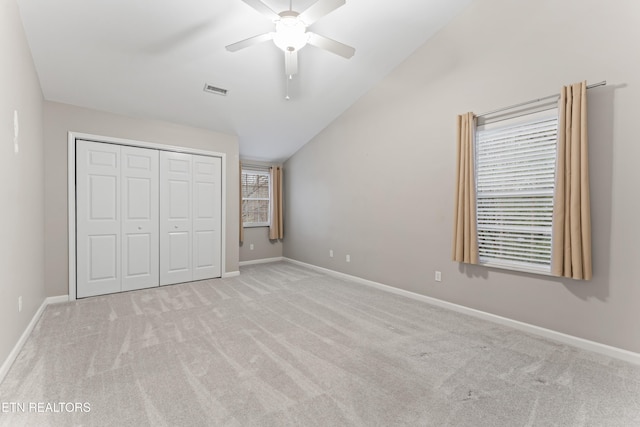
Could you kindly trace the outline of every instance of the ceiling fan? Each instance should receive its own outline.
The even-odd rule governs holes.
[[[298,71],[298,51],[308,44],[328,51],[348,59],[355,54],[355,48],[306,30],[307,28],[319,19],[346,3],[346,0],[319,0],[302,12],[293,11],[291,0],[289,10],[277,13],[260,0],[241,0],[245,3],[264,15],[275,23],[275,31],[255,36],[226,46],[227,51],[235,52],[247,47],[267,41],[272,40],[277,47],[284,51],[285,59],[285,74],[290,80]]]

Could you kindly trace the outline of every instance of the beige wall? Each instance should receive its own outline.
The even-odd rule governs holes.
[[[45,254],[46,290],[48,296],[64,295],[68,294],[68,271],[67,160],[67,140],[69,131],[148,142],[222,152],[227,154],[227,202],[226,217],[227,223],[226,246],[226,272],[238,271],[238,179],[238,142],[235,136],[160,121],[140,119],[52,102],[45,102],[44,115],[45,157],[45,178],[46,182],[45,197],[46,226],[45,231]]]
[[[437,298],[624,349],[640,352],[640,277],[637,270],[640,257],[640,199],[638,195],[640,147],[636,126],[640,110],[640,55],[636,54],[640,33],[640,2],[624,0],[606,2],[577,0],[476,0],[447,26],[285,164],[285,191],[287,195],[285,256]],[[476,267],[465,267],[450,261],[455,157],[455,115],[469,111],[480,113],[560,91],[560,86],[585,79],[592,83],[607,79],[609,86],[589,91],[594,277],[589,283]],[[442,271],[443,282],[434,282],[434,270]],[[333,249],[336,257],[329,259],[328,250]],[[345,263],[345,254],[351,254],[351,263]]]
[[[244,242],[240,246],[239,258],[240,262],[274,258],[279,258],[283,256],[283,240],[269,240],[269,227],[251,227],[244,230]],[[253,249],[250,248],[253,243]]]
[[[0,0],[0,56],[2,63],[0,69],[0,197],[2,204],[0,211],[0,319],[0,365],[4,362],[44,299],[44,214],[43,135],[42,128],[43,98],[38,79],[25,36],[16,2],[12,0]],[[13,118],[14,110],[19,111],[19,153],[14,153],[14,135]],[[23,311],[18,313],[18,296],[23,297]]]

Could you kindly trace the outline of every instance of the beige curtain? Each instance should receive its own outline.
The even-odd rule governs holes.
[[[239,242],[243,244],[244,238],[243,213],[243,200],[242,177],[242,164],[243,163],[239,162]]]
[[[281,167],[270,167],[270,179],[272,190],[270,205],[270,215],[271,221],[269,229],[269,239],[273,240],[278,239],[283,239],[283,194],[282,171]]]
[[[586,82],[563,87],[559,103],[559,118],[555,200],[553,218],[552,275],[588,280],[592,279],[591,229],[588,155]]]
[[[454,261],[474,264],[478,264],[478,249],[476,215],[476,205],[474,151],[475,117],[473,113],[467,113],[457,117],[457,169],[455,203],[452,257]]]

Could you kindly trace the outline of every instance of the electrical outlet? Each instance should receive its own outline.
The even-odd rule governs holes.
[[[350,260],[350,256],[348,253],[346,256],[346,262],[348,262],[349,264]]]
[[[18,301],[18,311],[21,312],[22,310],[22,296],[19,296]]]
[[[439,282],[443,281],[442,280],[441,272],[439,271],[435,271],[435,281]]]
[[[249,247],[250,250],[254,250],[254,244],[250,244]]]
[[[333,250],[331,248],[329,251],[329,257],[333,258],[334,256]]]

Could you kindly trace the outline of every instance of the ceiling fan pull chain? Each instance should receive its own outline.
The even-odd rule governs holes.
[[[290,77],[288,76],[285,77],[286,85],[286,93],[285,100],[290,100],[289,91],[289,83]]]

